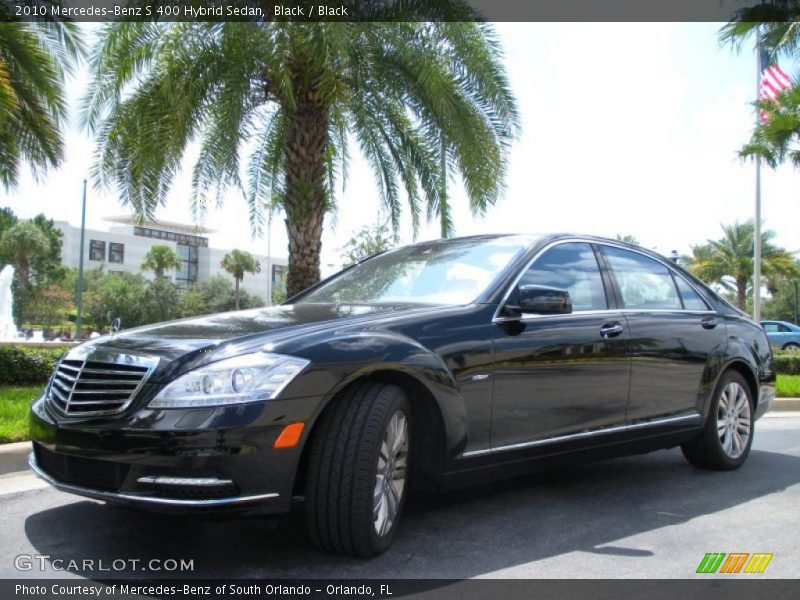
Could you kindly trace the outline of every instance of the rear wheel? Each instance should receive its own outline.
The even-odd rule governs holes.
[[[799,344],[791,342],[786,344],[782,347],[782,350],[793,352],[796,352],[800,350],[800,344]]]
[[[367,557],[376,555],[388,548],[394,536],[407,493],[411,434],[410,406],[403,390],[391,384],[364,382],[348,388],[322,416],[311,441],[306,489],[306,522],[309,538],[318,548],[337,553]]]
[[[749,386],[741,374],[735,371],[728,371],[723,376],[715,393],[709,416],[702,434],[682,446],[683,453],[689,462],[698,467],[715,470],[729,470],[736,469],[744,463],[749,453],[752,443],[754,428],[754,403]]]

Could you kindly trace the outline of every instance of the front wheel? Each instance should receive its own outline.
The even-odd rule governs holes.
[[[321,417],[311,441],[306,488],[306,522],[309,538],[319,548],[336,553],[366,557],[375,556],[388,548],[394,536],[407,493],[411,435],[411,413],[409,403],[402,388],[389,384],[366,382],[349,387]]]
[[[731,470],[740,467],[746,460],[752,444],[754,428],[754,403],[749,386],[741,374],[735,371],[728,371],[723,376],[718,386],[713,399],[710,413],[703,431],[698,437],[680,447],[688,461],[697,467],[714,470]]]

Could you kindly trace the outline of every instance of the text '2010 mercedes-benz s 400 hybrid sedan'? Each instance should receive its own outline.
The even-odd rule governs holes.
[[[774,396],[773,360],[765,331],[688,273],[657,254],[611,240],[579,236],[487,235],[422,243],[390,251],[357,264],[276,307],[226,313],[153,325],[95,339],[65,353],[42,397],[32,406],[33,469],[58,489],[103,500],[159,510],[280,513],[303,501],[309,538],[322,549],[361,556],[377,555],[391,543],[409,490],[439,491],[570,463],[680,446],[690,463],[708,469],[733,470],[746,461],[753,439],[755,421],[766,412]]]

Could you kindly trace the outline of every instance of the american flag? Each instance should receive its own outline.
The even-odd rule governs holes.
[[[770,101],[775,103],[782,92],[791,87],[792,83],[791,78],[780,68],[776,62],[772,62],[770,53],[763,48],[760,53],[761,59],[761,75],[759,93],[759,100],[764,101]],[[760,113],[760,119],[762,123],[768,123],[768,119],[767,112],[763,110]]]

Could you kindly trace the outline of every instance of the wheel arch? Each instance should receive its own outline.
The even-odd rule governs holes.
[[[745,380],[751,393],[754,403],[754,409],[757,408],[759,400],[759,385],[753,367],[746,361],[740,358],[734,358],[725,364],[721,370],[714,387],[715,393],[721,379],[727,371],[732,370],[738,372]]]
[[[339,386],[309,424],[309,428],[298,464],[293,495],[303,495],[312,439],[316,432],[321,416],[343,397],[345,392],[353,386],[368,383],[384,383],[398,386],[405,392],[412,409],[412,447],[414,456],[411,481],[414,489],[432,492],[439,488],[444,470],[446,451],[446,431],[444,417],[440,406],[431,390],[416,377],[406,372],[389,368],[379,368],[349,379],[344,385]]]

